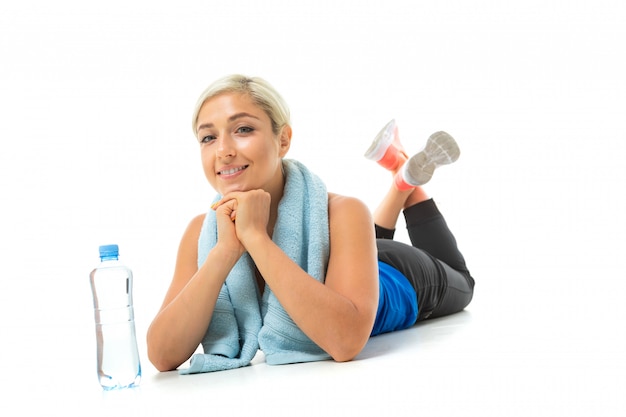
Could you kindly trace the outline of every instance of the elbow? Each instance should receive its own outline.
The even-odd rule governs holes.
[[[365,346],[369,337],[362,340],[357,340],[347,344],[345,340],[342,342],[338,343],[327,351],[334,361],[339,362],[347,362],[351,361],[356,358]]]
[[[158,355],[149,349],[148,350],[148,358],[155,368],[160,372],[164,372],[176,370],[180,364],[176,364],[166,357],[162,355]]]
[[[348,323],[344,326],[342,330],[338,329],[332,338],[332,343],[326,346],[326,351],[332,358],[335,362],[347,362],[356,358],[364,348],[369,340],[375,320],[374,312],[369,320],[364,321]]]
[[[347,362],[351,361],[360,353],[361,349],[356,350],[352,349],[342,349],[329,353],[332,358],[335,362]]]
[[[181,365],[183,361],[179,363],[177,361],[173,360],[173,356],[171,354],[167,354],[166,351],[148,338],[147,349],[147,355],[149,360],[152,364],[159,372],[163,372],[172,371],[176,369]]]
[[[167,364],[162,364],[157,362],[151,361],[155,367],[159,372],[166,372],[175,370],[177,368],[171,368],[166,365]]]
[[[148,347],[147,352],[149,360],[156,369],[160,372],[164,372],[172,370],[167,361],[162,356],[155,353],[153,349],[150,348],[150,344]]]
[[[344,353],[340,353],[338,354],[333,354],[331,355],[332,359],[336,362],[347,362],[351,361],[356,357],[358,353],[356,354]]]
[[[151,362],[154,366],[159,372],[166,372],[175,370],[178,367],[170,365],[168,362],[163,361],[159,361],[153,360],[151,358]]]

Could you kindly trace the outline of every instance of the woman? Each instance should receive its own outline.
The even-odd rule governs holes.
[[[435,166],[455,161],[459,153],[453,139],[442,131],[430,137],[426,149],[409,159],[401,145],[393,121],[380,132],[366,155],[393,172],[393,184],[372,217],[366,206],[359,200],[327,192],[322,181],[299,162],[285,159],[292,139],[288,108],[278,93],[262,79],[233,75],[216,81],[200,96],[191,122],[199,144],[205,177],[218,194],[209,212],[192,219],[180,242],[174,276],[162,305],[147,333],[149,359],[159,371],[174,370],[191,357],[200,343],[206,353],[194,355],[190,368],[180,373],[205,372],[246,366],[260,347],[269,364],[293,363],[331,358],[339,362],[354,359],[372,335],[409,327],[417,321],[460,311],[471,301],[474,283],[441,214],[420,186],[429,180]],[[399,214],[403,209],[413,246],[391,240]]]

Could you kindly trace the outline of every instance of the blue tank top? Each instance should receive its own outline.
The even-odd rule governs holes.
[[[371,335],[372,336],[383,333],[405,329],[412,326],[416,321],[418,313],[418,307],[416,293],[409,281],[401,272],[387,264],[379,261],[379,303],[375,323]]]

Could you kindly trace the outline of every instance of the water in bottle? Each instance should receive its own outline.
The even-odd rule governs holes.
[[[132,294],[132,271],[118,260],[119,253],[118,245],[106,245],[99,247],[101,262],[90,274],[90,281],[93,295],[97,348],[97,370],[99,382],[104,389],[108,390],[132,387],[139,385],[141,374],[141,369],[136,338]]]

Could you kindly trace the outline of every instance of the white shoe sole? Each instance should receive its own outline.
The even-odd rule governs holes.
[[[455,140],[445,132],[441,131],[433,134],[428,138],[425,148],[420,152],[410,158],[405,164],[402,170],[403,178],[407,184],[414,186],[420,186],[429,182],[433,175],[434,171],[438,166],[450,164],[456,161],[460,155],[460,150]]]
[[[392,119],[384,128],[379,132],[365,154],[366,158],[377,162],[382,159],[394,139],[394,133],[396,126],[395,119]]]

